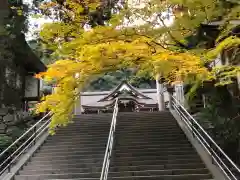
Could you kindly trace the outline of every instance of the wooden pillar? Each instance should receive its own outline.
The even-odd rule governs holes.
[[[5,22],[6,17],[8,17],[9,9],[8,0],[1,0],[0,3],[0,35],[6,35]]]
[[[164,89],[163,80],[160,74],[157,74],[156,79],[157,96],[158,107],[159,111],[164,111],[165,109],[165,104],[164,95],[164,91],[163,91]]]

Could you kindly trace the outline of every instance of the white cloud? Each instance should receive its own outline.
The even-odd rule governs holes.
[[[27,25],[29,25],[28,32],[24,35],[26,35],[26,40],[31,40],[36,38],[36,37],[35,33],[40,31],[41,28],[43,24],[47,23],[51,23],[53,21],[49,18],[45,17],[38,17],[40,18],[33,17],[33,16],[30,12],[30,15],[28,17],[29,24]],[[23,3],[28,5],[31,6],[33,1],[34,0],[23,0]]]

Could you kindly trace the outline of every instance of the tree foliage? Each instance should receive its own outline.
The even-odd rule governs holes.
[[[23,4],[22,1],[10,1],[4,0],[0,2],[0,53],[0,82],[1,86],[0,91],[1,96],[0,99],[0,106],[10,106],[14,104],[16,108],[21,108],[21,103],[23,96],[22,86],[23,86],[22,78],[24,75],[24,71],[21,66],[21,58],[25,58],[27,57],[22,57],[26,50],[24,42],[25,39],[23,33],[27,31],[28,27],[27,25],[26,14],[29,8]]]
[[[85,87],[84,91],[108,91],[113,89],[117,86],[124,80],[126,80],[131,83],[134,87],[143,89],[156,88],[156,84],[155,80],[148,76],[140,77],[138,77],[133,69],[121,69],[114,72],[109,72],[97,78],[92,80],[87,87]]]
[[[58,61],[50,65],[47,71],[36,76],[43,78],[48,82],[54,81],[56,85],[56,93],[46,96],[42,102],[36,107],[39,112],[43,111],[50,110],[54,113],[50,128],[53,133],[55,126],[67,125],[71,119],[74,104],[79,96],[79,92],[95,78],[107,72],[113,72],[120,69],[131,68],[136,69],[138,76],[144,76],[147,74],[154,78],[158,73],[162,76],[169,82],[183,81],[185,79],[190,77],[194,79],[216,79],[219,71],[206,69],[206,64],[212,61],[218,53],[232,46],[238,47],[239,43],[239,38],[235,36],[226,39],[220,38],[215,41],[220,44],[212,49],[202,42],[203,37],[207,38],[205,34],[200,33],[204,27],[213,21],[222,20],[223,24],[218,29],[217,37],[224,37],[229,36],[234,26],[230,21],[239,18],[237,11],[240,7],[237,3],[220,0],[169,0],[161,1],[153,0],[145,1],[140,4],[136,4],[122,3],[121,10],[117,11],[103,22],[92,23],[92,15],[104,7],[104,2],[92,1],[74,1],[66,0],[59,4],[59,1],[53,1],[42,6],[42,9],[49,12],[58,12],[57,16],[59,20],[44,26],[40,34],[42,39],[54,53]],[[233,66],[232,75],[236,75],[239,70]],[[192,46],[191,39],[199,38]],[[225,77],[230,74],[220,74]],[[103,19],[103,13],[100,19]],[[86,29],[86,26],[91,27]],[[50,11],[54,9],[57,11]]]

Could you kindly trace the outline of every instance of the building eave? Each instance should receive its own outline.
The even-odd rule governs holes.
[[[16,54],[17,59],[16,60],[17,63],[22,65],[28,73],[36,73],[43,72],[47,70],[47,68],[44,64],[36,55],[29,46],[26,41],[25,38],[24,34],[22,34],[16,37],[18,42],[22,42],[14,45],[13,46],[14,50]]]
[[[122,81],[119,85],[106,96],[98,101],[99,102],[106,101],[112,96],[118,92],[116,91],[119,91],[122,86],[123,88],[123,85],[125,85],[132,91],[137,95],[142,97],[143,98],[147,99],[151,99],[150,97],[146,96],[142,93],[140,92],[126,81]]]

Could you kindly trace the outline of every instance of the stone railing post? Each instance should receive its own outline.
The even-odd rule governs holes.
[[[169,101],[169,109],[172,109],[173,107],[173,102],[171,101],[173,101],[172,97],[174,92],[174,87],[171,85],[167,85],[166,89],[167,87],[167,89]]]
[[[156,82],[157,96],[158,107],[159,111],[163,111],[165,110],[165,106],[164,93],[164,84],[163,86],[164,81],[160,74],[157,74],[156,78]]]

